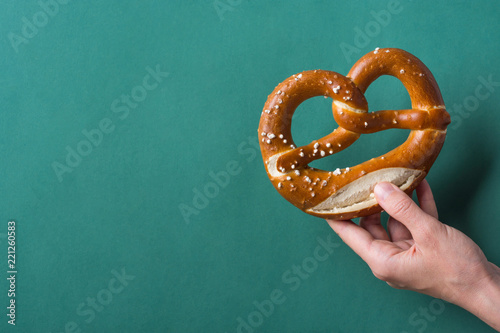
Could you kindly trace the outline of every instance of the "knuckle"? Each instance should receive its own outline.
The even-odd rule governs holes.
[[[434,219],[425,219],[419,226],[418,231],[422,238],[425,239],[428,246],[437,247],[440,237],[444,233],[442,232],[446,233],[446,229],[443,229],[441,223]]]
[[[381,273],[377,271],[372,271],[373,275],[378,279],[383,281],[387,281],[387,280],[386,276]]]
[[[390,280],[390,276],[389,272],[385,269],[375,269],[377,270],[372,270],[372,272],[376,278],[380,279],[378,280],[386,281]]]
[[[407,289],[407,286],[406,285],[395,282],[386,281],[388,285],[392,287],[392,288],[399,289]]]
[[[393,275],[393,272],[388,265],[384,264],[380,264],[382,265],[378,265],[375,267],[371,267],[372,272],[376,278],[386,282],[392,279]]]
[[[412,209],[413,205],[413,202],[408,198],[398,198],[392,205],[392,214],[398,217],[403,217],[403,218],[411,216]]]
[[[436,230],[435,230],[430,223],[422,223],[419,228],[419,233],[427,239],[433,239],[436,233]]]

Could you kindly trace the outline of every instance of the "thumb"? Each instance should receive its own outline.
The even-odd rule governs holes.
[[[417,241],[426,239],[429,233],[434,233],[433,230],[436,225],[437,227],[437,220],[425,212],[405,193],[396,186],[390,183],[382,182],[375,186],[374,191],[376,199],[380,206],[392,217],[400,222],[407,227],[415,240]]]

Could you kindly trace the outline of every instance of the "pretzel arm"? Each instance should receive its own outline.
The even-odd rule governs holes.
[[[384,110],[366,113],[356,113],[338,108],[334,108],[333,114],[335,120],[339,125],[348,130],[356,133],[363,134],[375,133],[386,129],[390,129],[394,128],[398,129],[421,130],[428,129],[441,130],[445,130],[450,121],[449,115],[444,108],[435,109],[431,112],[422,110],[409,109],[401,110]]]
[[[305,167],[312,161],[337,153],[347,148],[359,138],[360,134],[344,129],[346,128],[339,127],[328,135],[318,140],[313,141],[307,145],[293,149],[281,155],[277,161],[277,168],[283,172]]]

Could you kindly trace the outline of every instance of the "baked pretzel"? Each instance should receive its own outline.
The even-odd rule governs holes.
[[[431,72],[418,58],[403,50],[391,48],[381,49],[377,48],[360,59],[352,68],[346,77],[331,71],[319,70],[307,71],[291,76],[277,86],[268,98],[261,116],[259,127],[260,147],[267,173],[276,190],[291,203],[308,214],[324,218],[347,219],[374,214],[382,210],[374,198],[373,189],[378,182],[387,181],[398,186],[407,193],[411,193],[427,174],[438,155],[444,142],[447,126],[450,122],[439,88]],[[327,171],[309,167],[308,163],[326,156],[332,155],[350,146],[363,134],[372,133],[391,128],[410,129],[410,135],[403,144],[385,154],[352,167]],[[291,134],[291,119],[298,105],[307,99],[321,95],[332,98],[333,117],[339,126],[329,135],[297,148]],[[369,112],[364,93],[370,84],[382,75],[390,75],[400,79],[411,97],[412,109]]]

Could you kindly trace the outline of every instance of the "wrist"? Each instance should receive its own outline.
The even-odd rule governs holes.
[[[493,264],[488,262],[485,268],[487,270],[482,274],[478,276],[478,281],[465,290],[454,300],[451,302],[465,309],[473,314],[500,332],[500,268]]]

